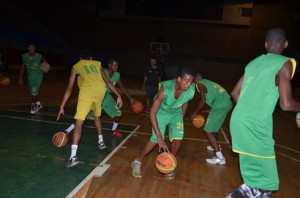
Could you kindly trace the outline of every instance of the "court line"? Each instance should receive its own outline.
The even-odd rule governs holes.
[[[275,144],[275,145],[283,148],[294,152],[296,153],[300,153],[300,151],[295,150],[281,145],[279,144]]]
[[[283,154],[279,152],[275,152],[278,154],[286,157],[290,159],[300,163],[300,160],[298,160],[287,155]]]
[[[230,142],[225,133],[222,127],[220,129],[227,144],[230,144]]]
[[[141,125],[138,125],[120,144],[101,162],[100,162],[99,166],[98,166],[74,189],[73,190],[67,197],[67,198],[71,198],[75,196],[79,191],[87,182],[88,181],[94,176],[102,176],[107,170],[110,166],[111,165],[105,164],[127,141],[132,135],[140,126]],[[86,191],[85,194],[87,193]],[[106,168],[103,168],[104,167]]]

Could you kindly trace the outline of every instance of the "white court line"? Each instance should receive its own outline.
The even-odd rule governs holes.
[[[132,135],[140,126],[139,125],[124,139],[107,157],[98,165],[101,165],[97,167],[79,184],[67,197],[67,198],[71,198],[75,196],[76,194],[86,183],[88,181],[94,176],[102,176],[105,172],[110,166],[111,165],[104,164],[123,146],[123,145]]]
[[[220,128],[222,129],[220,129],[227,144],[230,144],[230,142],[225,133],[222,127]]]
[[[275,144],[275,146],[278,146],[288,150],[292,151],[296,153],[300,153],[300,151],[295,150],[281,145],[279,144]]]
[[[300,160],[298,160],[287,155],[281,153],[279,152],[275,152],[278,154],[286,157],[297,162],[300,162]]]

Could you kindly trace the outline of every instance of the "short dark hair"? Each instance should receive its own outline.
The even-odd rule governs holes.
[[[265,39],[267,42],[272,44],[273,43],[281,43],[281,44],[285,42],[286,40],[286,33],[284,29],[278,27],[274,27],[276,28],[273,28],[267,31],[266,35],[266,39]]]
[[[80,54],[81,59],[88,59],[92,58],[92,52],[89,50],[85,49],[81,51]]]
[[[198,77],[203,78],[203,77],[202,73],[198,72],[194,75],[194,77]]]
[[[185,68],[180,69],[177,76],[182,78],[186,75],[189,75],[194,76],[194,72],[191,68],[187,67],[183,67]]]
[[[110,64],[114,62],[118,63],[118,60],[114,58],[110,58],[108,64]]]

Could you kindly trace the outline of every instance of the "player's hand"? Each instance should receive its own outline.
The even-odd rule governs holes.
[[[64,115],[64,109],[62,108],[61,107],[57,117],[57,121],[61,120],[60,119],[60,116],[63,115]]]
[[[19,84],[22,85],[23,85],[23,78],[19,78]]]
[[[158,140],[159,152],[159,153],[162,152],[170,152],[168,148],[168,147],[163,139],[159,139],[161,140]]]
[[[123,106],[123,102],[120,96],[119,98],[118,96],[117,101],[117,107],[120,108]]]
[[[190,117],[192,121],[195,117],[196,115],[196,112],[192,113]]]
[[[133,98],[130,99],[131,107],[133,105],[136,100]]]

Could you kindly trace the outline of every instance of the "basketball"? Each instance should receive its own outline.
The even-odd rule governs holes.
[[[193,120],[192,122],[193,126],[197,128],[201,128],[205,123],[205,120],[203,116],[201,115],[196,115]]]
[[[44,61],[41,65],[41,69],[43,73],[48,73],[50,69],[51,68],[49,64],[45,62]]]
[[[132,111],[135,113],[139,113],[143,111],[144,107],[143,103],[139,101],[136,100],[132,105]]]
[[[164,152],[157,156],[155,164],[160,173],[168,174],[174,171],[177,165],[177,161],[175,156],[172,153]]]
[[[300,128],[300,111],[298,114],[297,112],[296,118],[296,122],[299,128]]]
[[[4,86],[8,86],[10,83],[10,78],[8,77],[4,77],[6,76],[2,77],[1,81],[1,85]]]
[[[66,145],[68,141],[68,135],[66,133],[62,132],[58,132],[54,134],[52,139],[52,143],[57,147],[62,147]]]

